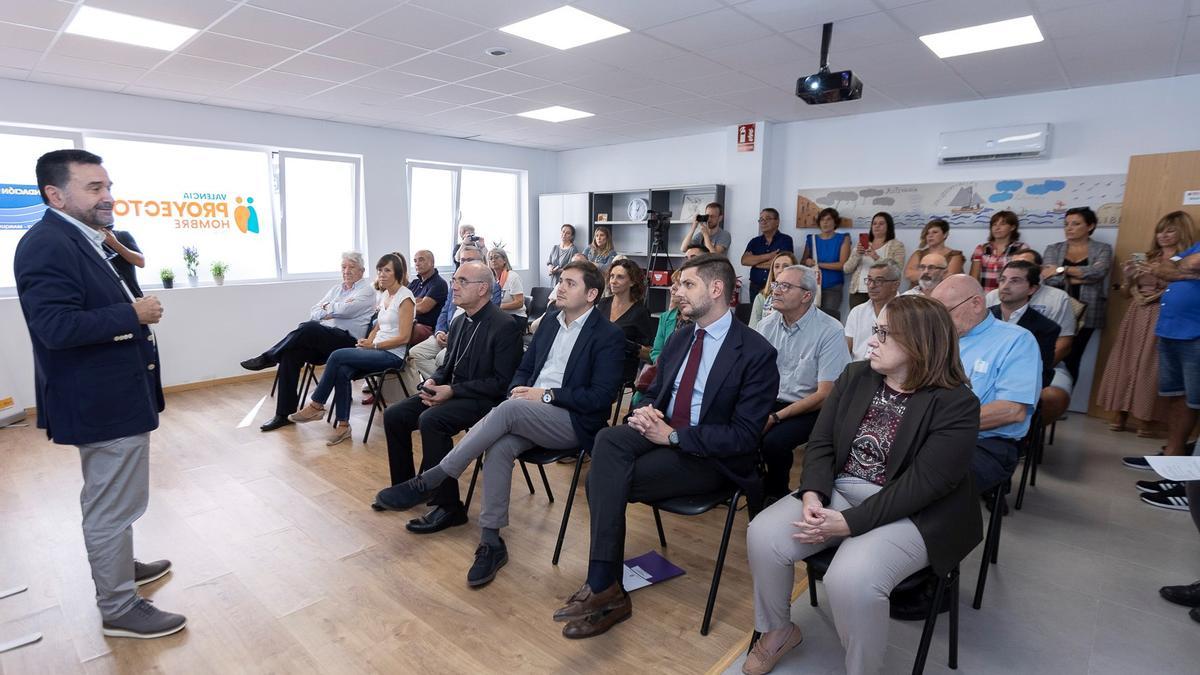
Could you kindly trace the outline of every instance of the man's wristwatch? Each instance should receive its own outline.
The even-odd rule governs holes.
[[[1062,266],[1060,266],[1056,268],[1055,273],[1057,275],[1061,275],[1065,273],[1066,269],[1066,267]]]
[[[671,448],[680,448],[679,437],[678,432],[673,430],[668,436],[668,442]]]
[[[542,396],[542,402],[547,404],[551,404],[554,400],[553,389],[547,389]]]
[[[769,415],[775,424],[780,424],[782,420],[780,416],[779,416],[777,412],[773,412]]]

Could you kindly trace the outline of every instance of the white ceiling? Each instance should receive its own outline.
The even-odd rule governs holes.
[[[557,150],[697,133],[752,120],[790,121],[1200,73],[1200,0],[580,0],[568,3],[631,29],[627,34],[564,52],[499,32],[496,28],[565,4],[557,0],[0,0],[0,77],[57,84]],[[172,54],[62,33],[77,6],[85,4],[199,28],[201,32]],[[916,39],[918,35],[1020,16],[1033,13],[1047,39],[1043,43],[940,60]],[[852,68],[867,85],[861,101],[810,107],[794,97],[795,80],[817,69],[822,22],[835,21],[830,61],[833,69]],[[546,105],[563,105],[596,113],[594,117],[555,124],[513,116]],[[485,55],[485,48],[501,46],[512,52],[501,59]]]

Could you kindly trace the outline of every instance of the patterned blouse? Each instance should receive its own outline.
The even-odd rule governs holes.
[[[860,478],[881,486],[886,482],[886,465],[896,433],[902,419],[911,394],[899,393],[881,382],[866,413],[861,421],[848,458],[838,477],[849,476]]]
[[[993,246],[990,242],[978,245],[971,256],[971,263],[979,262],[981,266],[980,282],[985,293],[999,287],[999,277],[1004,266],[1010,261],[1012,256],[1018,252],[1029,248],[1026,244],[1017,240],[1008,245],[1004,251],[998,253],[993,251]]]

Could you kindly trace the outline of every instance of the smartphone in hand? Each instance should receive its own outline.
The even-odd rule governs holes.
[[[859,233],[859,246],[863,248],[869,248],[870,243],[869,234],[867,233]]]

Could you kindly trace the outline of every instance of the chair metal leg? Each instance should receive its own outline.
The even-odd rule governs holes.
[[[1032,445],[1026,451],[1022,472],[1017,495],[1014,506],[1014,510],[1021,510],[1026,487],[1029,480],[1031,469],[1035,466],[1034,449]]]
[[[539,464],[537,466],[549,503],[554,503],[554,496],[548,481],[548,479],[543,465]]]
[[[476,461],[465,502],[464,503],[464,510],[469,509],[470,504],[472,499],[476,484],[482,465],[482,456],[476,459]]]
[[[1038,471],[1038,467],[1042,459],[1042,450],[1040,441],[1041,440],[1035,437],[1035,441],[1031,450],[1031,455],[1033,462],[1030,478],[1030,485],[1035,487]]]
[[[957,670],[958,652],[959,606],[960,573],[957,564],[951,573],[951,580],[949,589],[951,602],[949,613],[949,645],[948,668]]]
[[[524,476],[528,488],[531,495],[535,494],[535,490],[530,476],[525,463],[518,461],[519,465]]]
[[[661,520],[660,512],[657,508],[653,508],[653,512],[661,546],[666,549],[667,544]]]
[[[316,382],[314,365],[306,362],[302,371],[299,383],[297,389],[297,396],[301,407],[307,395],[311,384]]]
[[[946,591],[947,581],[946,577],[940,577],[937,583],[934,594],[933,603],[927,615],[916,658],[912,671],[913,675],[919,675],[923,673],[936,622],[942,599]]]
[[[808,582],[808,588],[811,607],[818,607],[818,600],[816,588],[816,583],[817,579],[812,575],[812,567],[806,562],[806,574]]]
[[[273,398],[275,395],[278,383],[279,377],[279,372],[277,368],[274,378],[271,390],[270,395]]]
[[[985,536],[984,548],[980,565],[980,570],[973,602],[973,608],[977,610],[981,608],[983,594],[986,583],[989,563],[994,564],[1000,531],[1000,527],[1002,520],[1000,503],[1003,496],[998,488],[997,498],[994,502],[987,532]]]
[[[563,543],[565,538],[565,534],[571,513],[585,453],[582,449],[578,455],[575,464],[573,475],[563,514],[557,541],[552,560],[552,565],[557,565],[559,560]]]
[[[741,495],[739,490],[731,498],[717,559],[701,629],[701,636],[708,634],[722,573],[730,537],[737,511],[737,502]]]
[[[761,637],[761,633],[756,630],[752,632],[752,636],[746,653],[748,656],[757,642]]]
[[[617,426],[620,418],[620,414],[625,392],[625,383],[622,383],[621,387],[619,390],[610,426]]]
[[[1057,421],[1054,421],[1050,426],[1048,445],[1053,445],[1055,436],[1056,425]]]
[[[366,444],[372,427],[374,417],[377,411],[382,411],[386,409],[386,404],[382,392],[382,385],[386,375],[377,379],[372,377],[367,377],[366,382],[373,400],[365,432],[363,438],[363,443]]]

